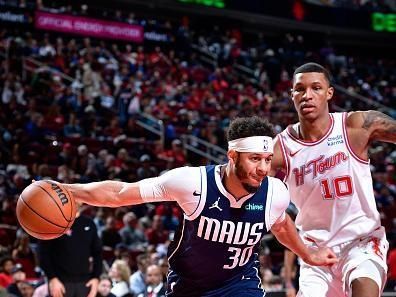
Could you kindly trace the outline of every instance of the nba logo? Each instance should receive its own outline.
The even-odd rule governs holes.
[[[266,151],[268,150],[268,140],[264,139],[266,140],[263,140],[263,150]]]

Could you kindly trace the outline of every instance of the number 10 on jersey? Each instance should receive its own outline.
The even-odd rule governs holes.
[[[350,176],[342,176],[332,179],[324,179],[320,180],[321,188],[323,199],[328,200],[332,200],[336,198],[342,198],[348,196],[352,196],[353,192],[352,180]]]

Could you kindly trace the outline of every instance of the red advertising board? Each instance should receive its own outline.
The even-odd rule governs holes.
[[[132,25],[125,23],[111,21],[107,21],[91,18],[58,14],[36,11],[35,18],[35,27],[39,29],[68,33],[76,34],[93,37],[124,40],[130,41],[138,43],[143,42],[144,36],[143,27],[136,25]]]

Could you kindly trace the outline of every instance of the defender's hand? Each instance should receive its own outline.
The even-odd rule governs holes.
[[[315,266],[330,266],[338,262],[338,259],[334,252],[329,248],[325,247],[320,247],[322,248],[309,248],[309,256],[305,259],[303,259],[307,264]]]

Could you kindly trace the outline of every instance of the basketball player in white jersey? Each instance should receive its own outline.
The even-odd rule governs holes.
[[[290,200],[286,187],[280,180],[266,176],[270,169],[273,152],[272,127],[268,122],[256,117],[235,119],[228,130],[229,147],[228,154],[229,161],[225,165],[194,167],[184,167],[171,170],[160,177],[147,179],[133,183],[114,181],[106,181],[84,184],[65,184],[66,189],[70,191],[78,202],[99,206],[113,207],[138,204],[146,202],[175,201],[184,210],[184,219],[168,251],[170,267],[168,277],[167,296],[216,297],[263,297],[265,293],[261,289],[258,271],[257,251],[261,236],[271,230],[278,240],[296,253],[310,265],[331,265],[338,261],[333,252],[327,248],[306,247],[298,235],[294,224],[285,212]]]
[[[387,271],[386,256],[388,245],[376,206],[369,164],[368,149],[371,142],[378,140],[388,142],[396,142],[396,121],[382,113],[375,111],[361,111],[345,113],[329,113],[328,101],[332,98],[334,90],[330,84],[330,76],[327,70],[320,65],[313,63],[306,63],[295,70],[293,78],[292,99],[298,114],[299,122],[288,127],[276,137],[272,167],[272,174],[278,169],[283,170],[292,201],[299,211],[295,222],[303,240],[313,246],[329,246],[341,260],[331,267],[315,267],[303,262],[300,271],[299,292],[296,296],[313,297],[339,297],[343,296],[364,297],[379,297],[385,284]]]

